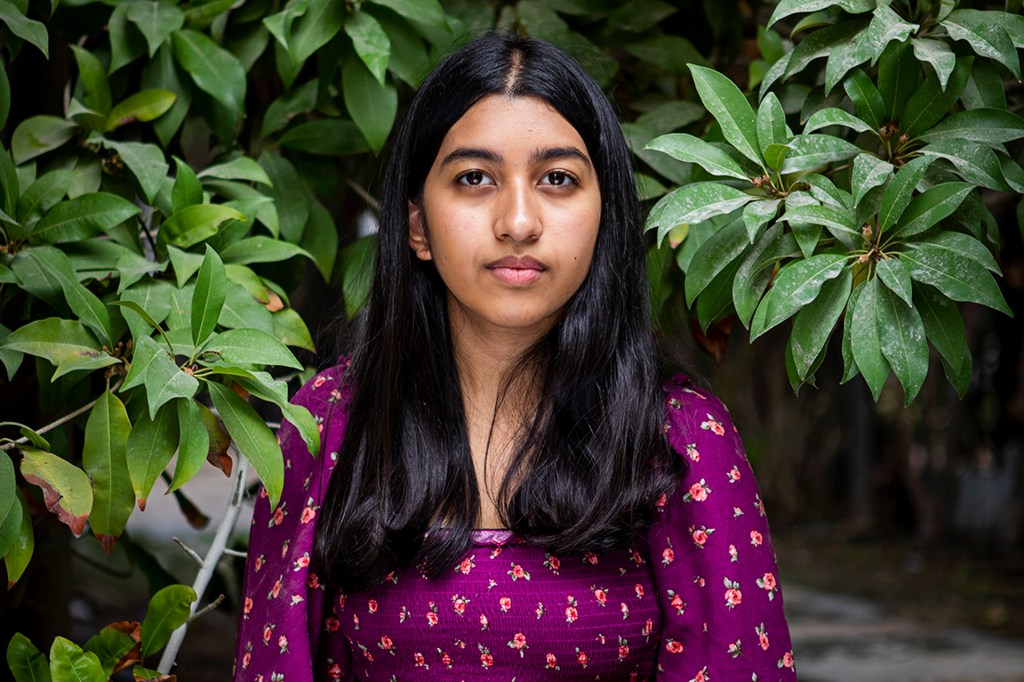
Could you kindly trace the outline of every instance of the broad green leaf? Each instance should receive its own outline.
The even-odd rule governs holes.
[[[296,243],[300,240],[308,220],[310,203],[307,195],[305,183],[301,180],[294,166],[286,159],[276,152],[266,151],[259,157],[259,164],[266,172],[273,184],[268,194],[273,197],[278,212],[280,233],[289,242]],[[222,250],[221,255],[226,261],[230,261],[226,254],[226,250]]]
[[[230,329],[243,329],[247,328],[263,331],[269,334],[273,332],[273,323],[267,307],[256,300],[242,286],[229,282],[226,292],[225,302],[218,320],[220,326]]]
[[[314,200],[310,204],[310,210],[309,221],[304,229],[300,246],[311,254],[317,267],[325,282],[331,282],[333,270],[338,253],[338,235],[334,220],[329,211],[318,201]]]
[[[198,87],[230,110],[239,114],[243,113],[246,88],[246,77],[244,67],[233,54],[221,47],[206,35],[189,29],[182,29],[172,34],[175,57]]]
[[[791,350],[794,366],[801,381],[805,381],[812,372],[817,360],[821,355],[832,331],[846,308],[852,290],[853,276],[850,269],[844,269],[839,277],[824,282],[818,295],[814,300],[796,313],[789,345]]]
[[[143,281],[121,293],[121,302],[128,303],[138,307],[139,310],[122,308],[122,314],[131,331],[136,346],[142,337],[148,337],[152,329],[156,329],[169,313],[172,305],[171,294],[173,287],[168,281],[154,279]],[[141,315],[139,311],[143,311],[147,315]]]
[[[153,120],[152,127],[163,146],[167,148],[184,121],[192,102],[192,88],[175,61],[173,43],[168,41],[159,49],[155,57],[147,63],[143,68],[140,84],[142,88],[172,92],[175,96],[174,102],[168,110]]]
[[[264,112],[261,133],[261,137],[268,137],[288,126],[289,122],[298,115],[310,112],[316,105],[318,86],[317,80],[313,79],[281,95],[271,103]],[[335,120],[331,118],[322,120]],[[329,142],[327,139],[321,142]]]
[[[106,675],[111,676],[113,669],[135,646],[137,642],[127,633],[108,625],[85,643],[83,649],[96,655]]]
[[[722,320],[732,312],[732,284],[736,273],[741,263],[741,259],[737,259],[730,263],[707,285],[702,293],[697,299],[695,308],[702,332],[706,333],[712,323]]]
[[[1011,311],[991,274],[978,262],[954,253],[945,248],[924,242],[908,244],[909,248],[902,256],[910,265],[912,278],[916,281],[933,286],[952,300],[978,303],[1012,316]]]
[[[128,97],[113,107],[109,114],[105,130],[109,132],[123,125],[137,121],[147,122],[158,118],[172,108],[177,98],[176,94],[170,90],[156,89],[146,89]]]
[[[888,46],[881,55],[878,67],[878,88],[884,99],[888,119],[899,121],[907,102],[917,88],[921,80],[920,67],[909,42],[898,42]]]
[[[262,236],[247,238],[233,244],[223,250],[220,254],[225,263],[251,264],[268,262],[273,263],[279,262],[295,256],[303,256],[312,260],[312,256],[300,247],[291,243]]]
[[[926,244],[939,249],[945,249],[953,256],[967,258],[977,263],[996,275],[1001,275],[1002,273],[994,257],[987,247],[978,239],[962,233],[950,231],[940,231],[914,243]]]
[[[960,97],[963,92],[971,72],[972,57],[959,57],[944,89],[940,83],[938,77],[934,73],[928,72],[920,85],[907,102],[900,124],[900,132],[913,139],[921,135],[945,117],[953,105]]]
[[[130,25],[127,21],[127,12],[132,3],[125,2],[116,4],[110,14],[107,25],[111,50],[111,58],[108,70],[111,74],[146,53],[146,44],[144,38],[134,25]]]
[[[889,163],[871,154],[864,153],[858,155],[854,158],[851,182],[854,196],[853,195],[854,204],[859,205],[864,196],[871,190],[882,185],[893,176],[894,167]]]
[[[0,454],[0,557],[6,556],[15,545],[21,528],[23,510],[17,492],[14,467],[8,454]]]
[[[852,339],[851,335],[853,311],[856,299],[862,290],[858,287],[851,292],[850,301],[843,317],[843,326],[841,342],[841,351],[843,359],[843,374],[839,384],[845,384],[857,375],[859,371],[854,358],[852,350]]]
[[[946,88],[950,77],[956,64],[956,55],[945,41],[923,38],[914,38],[910,41],[916,58],[931,65],[942,90]]]
[[[397,112],[397,92],[392,84],[378,82],[360,60],[344,60],[342,65],[343,83],[343,91],[346,108],[375,153],[379,153],[383,147],[394,123]]]
[[[948,139],[955,139],[982,143],[990,146],[1012,141],[1024,137],[1024,119],[1009,111],[983,108],[966,110],[953,114],[920,136],[923,141],[930,142]]]
[[[228,162],[210,166],[198,173],[198,178],[215,178],[229,180],[244,180],[262,184],[268,186],[274,185],[266,172],[254,159],[244,156],[240,156]]]
[[[954,212],[974,189],[971,183],[949,182],[934,186],[914,198],[903,212],[897,224],[891,233],[891,237],[903,239],[916,235],[927,230]]]
[[[782,57],[775,61],[762,78],[759,90],[759,97],[763,98],[775,82],[782,78],[788,69],[789,64],[792,60],[793,50],[785,53]]]
[[[853,49],[859,42],[859,35],[868,25],[868,20],[859,18],[846,20],[809,33],[793,50],[783,73],[783,78],[787,79],[801,72],[814,60],[824,57],[830,57],[838,51],[843,58],[843,68],[847,65],[845,57],[851,54],[850,49],[855,55],[858,51]],[[833,78],[843,69],[834,68]],[[864,59],[869,57],[865,52]]]
[[[345,20],[344,29],[352,40],[356,53],[380,84],[383,85],[391,51],[391,41],[381,24],[371,15],[362,11],[355,11]]]
[[[782,219],[795,224],[803,223],[823,226],[845,245],[849,248],[855,248],[861,239],[861,235],[858,229],[853,215],[848,211],[822,205],[799,205],[791,206],[787,201],[787,209]]]
[[[96,296],[79,282],[69,259],[63,252],[53,247],[41,246],[28,249],[22,252],[25,258],[35,260],[38,268],[47,270],[59,284],[71,311],[107,345],[112,345],[110,318],[106,308]]]
[[[347,319],[352,320],[363,309],[369,298],[372,279],[372,264],[374,256],[376,237],[372,235],[368,235],[357,240],[344,248],[341,254],[342,280],[342,292],[344,297]]]
[[[35,248],[29,248],[17,253],[11,261],[11,270],[16,277],[14,283],[29,294],[46,302],[59,313],[66,314],[68,310],[60,280],[45,261],[33,254]]]
[[[803,131],[804,135],[829,126],[840,126],[852,129],[858,132],[865,132],[874,130],[871,125],[842,109],[832,107],[818,110],[808,118]]]
[[[135,503],[127,462],[127,445],[132,427],[124,406],[108,389],[101,396],[90,411],[85,430],[82,460],[83,467],[92,479],[94,499],[93,508],[89,518],[92,531],[108,553],[124,530]]]
[[[735,84],[727,77],[712,69],[690,64],[690,70],[700,97],[705,106],[720,125],[725,139],[745,157],[757,164],[761,164],[762,160],[758,141],[756,116],[747,99]]]
[[[32,643],[27,637],[20,633],[15,633],[8,644],[6,655],[7,664],[14,677],[15,682],[51,682],[51,677],[48,662],[46,658]]]
[[[223,307],[226,293],[226,280],[223,263],[216,251],[207,245],[204,259],[198,275],[194,294],[192,300],[191,319],[192,341],[198,347],[212,334]]]
[[[306,11],[296,23],[287,47],[294,60],[300,64],[306,60],[315,52],[330,41],[341,29],[345,18],[345,7],[342,3],[331,0],[308,0]]]
[[[176,212],[163,223],[162,229],[168,233],[167,240],[169,244],[185,248],[201,242],[216,234],[224,222],[231,220],[247,221],[247,217],[235,209],[224,205],[214,204],[200,204],[188,206]]]
[[[761,102],[758,108],[756,121],[757,129],[757,136],[762,156],[769,146],[775,144],[783,145],[787,143],[792,135],[786,124],[785,113],[779,100],[774,93],[769,93]]]
[[[72,44],[71,48],[75,57],[79,73],[79,84],[82,89],[82,103],[88,108],[99,112],[105,115],[109,114],[112,105],[110,88],[105,69],[97,57],[80,47]]]
[[[133,426],[127,440],[127,467],[135,499],[138,503],[140,511],[145,511],[147,499],[157,478],[163,473],[175,452],[179,441],[179,428],[177,407],[172,401],[161,406],[153,420],[149,419],[144,413]]]
[[[792,257],[798,254],[798,247],[792,235],[783,233],[782,223],[774,223],[752,247],[743,258],[733,280],[733,300],[737,315],[746,328],[751,326],[751,319],[765,291],[773,278],[775,265],[780,259]]]
[[[169,168],[161,148],[154,144],[134,142],[114,142],[109,140],[104,142],[104,146],[114,150],[135,177],[147,202],[152,202],[160,188]]]
[[[283,487],[283,464],[276,438],[259,415],[232,390],[217,382],[207,382],[212,400],[237,449],[250,461],[269,494],[271,507],[277,506]]]
[[[689,134],[673,133],[656,138],[646,145],[645,149],[662,152],[682,162],[695,163],[712,175],[731,177],[742,180],[749,181],[749,176],[731,156],[723,150]]]
[[[309,331],[305,323],[296,311],[291,307],[272,313],[272,329],[275,336],[285,345],[302,348],[315,353],[315,348]]]
[[[103,354],[96,339],[80,322],[55,318],[48,318],[31,322],[17,329],[0,341],[0,346],[15,351],[44,358],[55,366],[68,359],[82,356],[97,357]]]
[[[77,128],[77,124],[52,116],[40,115],[27,118],[19,124],[11,137],[11,151],[14,161],[20,165],[31,159],[63,146],[67,142],[73,137]],[[5,0],[0,0],[0,13],[4,4],[10,4]]]
[[[147,336],[137,340],[131,369],[122,386],[122,391],[141,383],[145,385],[150,419],[154,418],[159,408],[167,402],[175,398],[192,398],[199,386],[198,380],[177,366],[166,349],[159,346],[152,338]]]
[[[13,544],[4,556],[4,560],[7,576],[7,587],[9,591],[21,577],[30,562],[34,552],[34,537],[31,513],[22,493],[18,490],[15,495],[17,503],[21,509],[21,523]],[[13,665],[8,665],[13,669]]]
[[[909,305],[913,305],[912,294],[912,282],[908,266],[900,258],[884,258],[877,261],[876,270],[878,277],[887,288],[902,299]]]
[[[764,159],[766,167],[773,171],[778,171],[781,167],[792,148],[790,145],[782,144],[770,144],[764,151]]]
[[[142,657],[145,658],[165,647],[173,631],[187,622],[191,612],[190,607],[198,598],[193,588],[183,585],[170,585],[160,590],[150,599],[141,631]]]
[[[920,390],[927,374],[929,355],[924,325],[916,309],[887,288],[878,288],[877,322],[881,350],[904,389],[905,397],[905,404],[909,405]]]
[[[705,114],[704,108],[693,102],[682,100],[672,100],[656,106],[638,117],[635,123],[656,134],[668,133],[695,122],[702,120]]]
[[[927,156],[922,156],[914,159],[901,168],[890,181],[883,192],[881,206],[879,212],[879,230],[884,231],[896,223],[912,199],[915,190],[932,160]]]
[[[224,362],[230,364],[261,365],[277,365],[301,370],[302,366],[279,340],[272,335],[255,329],[234,329],[217,334],[203,349],[203,354],[217,353]]]
[[[868,123],[877,131],[887,122],[885,103],[880,93],[868,75],[860,69],[854,69],[844,81],[844,89],[853,103],[857,116]]]
[[[96,236],[100,232],[108,231],[140,213],[140,209],[132,203],[118,196],[102,192],[97,192],[76,197],[59,203],[46,213],[36,225],[32,234],[32,239],[49,243],[59,243],[83,240]]]
[[[82,534],[87,518],[91,521],[90,512],[93,506],[93,495],[89,478],[85,472],[57,455],[39,450],[33,447],[21,445],[23,456],[20,466],[20,471],[23,477],[29,484],[37,486],[42,490],[45,507],[52,513],[78,537]]]
[[[879,305],[879,287],[877,278],[870,278],[855,290],[850,302],[852,313],[850,332],[852,355],[876,402],[879,398],[889,373],[889,364],[882,352],[877,312]]]
[[[992,61],[983,59],[974,61],[967,82],[961,95],[961,102],[966,109],[985,108],[1005,109],[1007,104],[1006,96],[1003,83],[1003,69]]]
[[[893,41],[905,42],[911,34],[916,33],[920,25],[904,21],[895,11],[885,4],[880,4],[874,10],[872,20],[867,30],[867,42],[873,51],[872,64],[880,58],[885,48]]]
[[[734,188],[714,182],[706,182],[687,185],[679,188],[662,198],[651,211],[644,230],[658,229],[658,244],[663,241],[668,232],[678,225],[699,223],[716,216],[730,213],[757,198]]]
[[[1001,11],[986,11],[967,9],[957,9],[950,13],[941,23],[952,39],[966,41],[978,55],[994,59],[1008,68],[1019,81],[1021,77],[1020,62],[1014,45],[1005,29],[1005,13]]]
[[[742,217],[746,230],[749,242],[753,243],[762,228],[775,217],[781,200],[775,199],[773,200],[757,201],[749,203],[743,209]]]
[[[875,8],[875,2],[871,0],[781,0],[775,8],[767,24],[769,27],[784,18],[799,13],[810,13],[834,6],[838,7],[851,14],[870,12]]]
[[[66,195],[68,186],[75,171],[59,169],[44,174],[34,181],[21,195],[17,202],[16,214],[19,220],[24,224],[28,224],[37,219],[54,206]]]
[[[85,652],[76,644],[58,635],[53,641],[50,652],[50,675],[55,682],[105,682],[107,678],[97,656],[90,652]]]
[[[0,207],[6,214],[13,214],[21,192],[21,183],[11,154],[0,143],[0,196],[2,200]],[[2,223],[7,223],[6,227],[9,231],[11,222],[13,224],[12,216],[8,215],[2,219]]]
[[[41,51],[46,59],[49,59],[48,42],[48,34],[45,24],[26,17],[24,11],[17,5],[7,0],[0,0],[0,19],[14,35],[33,45]]]
[[[780,269],[776,276],[772,287],[759,306],[766,306],[763,325],[753,324],[751,328],[751,340],[783,322],[817,297],[824,282],[839,277],[846,265],[846,256],[838,254],[821,254],[793,261]]]
[[[749,245],[745,226],[741,220],[734,220],[714,233],[698,250],[690,267],[686,274],[685,285],[686,303],[689,308],[700,293],[730,264],[739,257]]]
[[[957,390],[961,398],[965,395],[972,374],[972,358],[967,346],[965,326],[957,306],[947,298],[928,286],[917,286],[914,291],[914,304],[920,314],[927,336],[942,358],[947,377]]]
[[[153,0],[141,0],[130,3],[126,15],[126,19],[136,25],[147,42],[149,58],[154,57],[157,51],[170,36],[184,26],[184,14],[175,5]]]
[[[285,8],[281,11],[263,18],[262,22],[281,48],[288,50],[290,45],[291,27],[295,20],[305,14],[308,9],[308,0],[292,0],[286,4]]]
[[[199,408],[194,400],[181,398],[174,401],[177,410],[179,429],[179,438],[176,467],[172,480],[169,486],[169,491],[174,491],[190,480],[198,473],[206,459],[210,444],[209,434],[200,416]]]
[[[289,402],[285,382],[274,380],[272,376],[265,372],[253,372],[251,378],[241,377],[237,378],[238,384],[257,398],[273,403],[281,409],[285,418],[295,426],[313,457],[318,455],[320,447],[320,436],[317,422],[308,409]]]
[[[849,160],[862,151],[860,148],[840,138],[831,135],[819,134],[795,136],[789,143],[791,150],[786,157],[780,170],[783,175],[787,174],[801,172]]]
[[[873,21],[868,28],[851,35],[831,46],[827,56],[824,94],[830,94],[835,86],[840,83],[850,70],[874,58],[873,47],[870,34],[870,27],[876,25]]]
[[[190,206],[203,204],[203,188],[194,170],[185,162],[175,156],[176,174],[172,191],[172,204],[173,212],[177,213]],[[173,247],[168,247],[173,261],[173,252],[184,253]],[[176,265],[175,272],[180,275]],[[179,280],[179,286],[184,283]]]
[[[999,158],[991,149],[986,146],[960,139],[944,139],[927,145],[920,150],[921,155],[943,158],[950,162],[963,179],[986,188],[998,191],[1009,191],[1009,187],[1004,179]]]
[[[444,26],[446,19],[445,11],[437,0],[369,0],[374,4],[389,8],[409,20],[428,26]]]

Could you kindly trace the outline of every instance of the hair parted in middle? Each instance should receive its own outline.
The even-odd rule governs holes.
[[[598,85],[571,56],[549,43],[512,34],[487,34],[455,50],[432,71],[414,97],[395,138],[385,176],[371,293],[359,327],[346,382],[352,391],[344,442],[329,486],[317,532],[316,558],[330,585],[354,591],[379,582],[390,571],[420,562],[434,576],[450,568],[469,544],[480,506],[459,380],[448,324],[447,291],[432,262],[418,260],[408,245],[409,203],[420,201],[425,180],[448,130],[476,103],[490,95],[544,100],[579,132],[596,171],[601,195],[601,218],[590,271],[553,328],[519,360],[504,387],[523,376],[533,376],[541,401],[525,422],[497,498],[501,521],[521,538],[560,553],[603,552],[625,548],[651,524],[656,499],[676,486],[683,463],[669,450],[662,433],[664,410],[658,351],[652,331],[641,216],[628,149],[612,107]]]

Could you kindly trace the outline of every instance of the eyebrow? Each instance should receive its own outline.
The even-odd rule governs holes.
[[[590,160],[582,151],[575,147],[569,146],[567,147],[555,147],[536,150],[530,157],[530,162],[535,163],[563,159],[576,159],[592,168]],[[486,149],[460,147],[446,155],[441,162],[442,167],[451,163],[462,160],[476,160],[485,161],[497,164],[501,164],[505,161],[500,154]]]

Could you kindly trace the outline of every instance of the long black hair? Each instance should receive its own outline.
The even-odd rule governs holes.
[[[446,133],[476,102],[489,95],[538,98],[550,104],[578,131],[596,168],[602,203],[601,220],[589,274],[554,326],[516,365],[539,387],[540,403],[527,418],[496,501],[502,522],[521,538],[561,553],[604,552],[625,548],[651,524],[656,499],[677,484],[679,458],[669,453],[662,431],[664,412],[657,351],[651,326],[640,213],[628,150],[612,107],[599,87],[574,59],[549,43],[512,34],[488,34],[461,47],[441,62],[420,87],[396,136],[386,172],[371,293],[351,359],[348,382],[352,389],[345,438],[320,516],[315,555],[330,585],[353,591],[379,582],[390,571],[420,562],[433,576],[450,568],[469,544],[480,506],[459,381],[448,325],[445,286],[431,262],[417,260],[408,244],[408,205],[417,200]]]

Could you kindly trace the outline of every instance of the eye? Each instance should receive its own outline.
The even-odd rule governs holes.
[[[463,173],[457,177],[456,183],[460,185],[473,186],[479,186],[492,183],[491,179],[488,175],[481,171],[474,170]]]
[[[547,172],[542,178],[540,184],[562,187],[569,186],[577,183],[577,180],[567,172],[558,170]]]

